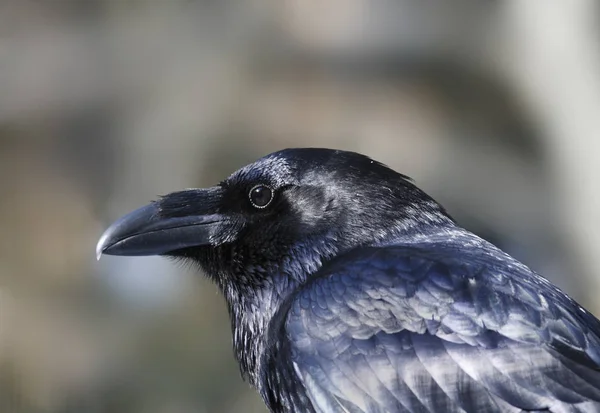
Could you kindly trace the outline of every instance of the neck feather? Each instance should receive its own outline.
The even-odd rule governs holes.
[[[257,385],[261,357],[266,345],[269,324],[276,312],[287,298],[297,290],[309,277],[320,269],[324,263],[336,255],[337,251],[333,247],[335,240],[323,238],[319,241],[313,240],[301,245],[294,246],[282,261],[276,264],[266,264],[262,266],[240,266],[238,270],[231,271],[231,269],[221,271],[217,281],[226,298],[230,315],[235,355],[239,363],[242,374],[253,385]],[[231,251],[228,255],[239,262],[244,262],[239,251]]]
[[[296,244],[277,262],[266,261],[259,265],[250,265],[243,250],[230,246],[227,251],[220,252],[216,271],[206,271],[210,274],[218,274],[216,281],[226,297],[231,321],[234,351],[243,376],[249,380],[252,385],[257,386],[259,377],[261,357],[266,347],[270,321],[286,299],[292,294],[328,261],[343,252],[359,246],[372,245],[384,245],[392,240],[398,241],[421,232],[428,233],[433,227],[454,227],[453,221],[442,215],[432,213],[427,219],[413,220],[405,218],[390,227],[382,228],[375,238],[372,231],[370,241],[358,246],[351,236],[339,235],[328,235]]]

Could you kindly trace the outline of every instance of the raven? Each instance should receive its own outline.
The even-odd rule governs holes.
[[[525,412],[600,412],[600,322],[561,290],[517,260],[458,225],[442,206],[417,187],[409,178],[363,155],[339,150],[308,148],[280,150],[244,167],[215,187],[174,192],[121,218],[108,228],[98,243],[97,253],[116,255],[163,255],[193,261],[218,285],[227,302],[232,326],[234,351],[243,376],[257,389],[272,413]]]

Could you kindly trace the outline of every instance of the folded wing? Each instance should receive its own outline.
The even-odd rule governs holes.
[[[355,253],[352,259],[333,263],[299,293],[291,304],[285,326],[293,364],[317,410],[323,412],[470,412],[521,411],[590,412],[600,411],[600,330],[598,321],[550,283],[518,263],[480,254],[441,249],[435,252],[415,247],[367,248]]]

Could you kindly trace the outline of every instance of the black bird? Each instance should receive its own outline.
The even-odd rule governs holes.
[[[127,255],[163,255],[195,261],[219,287],[226,299],[232,323],[234,351],[244,377],[259,391],[271,412],[373,413],[430,412],[600,412],[600,322],[566,294],[520,262],[456,224],[443,207],[414,185],[410,179],[361,154],[327,149],[290,149],[273,153],[239,170],[215,187],[172,193],[118,220],[105,232],[98,245],[98,254]]]

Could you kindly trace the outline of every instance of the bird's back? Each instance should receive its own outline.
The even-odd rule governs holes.
[[[523,411],[600,412],[600,322],[568,296],[522,264],[470,233],[457,229],[455,234],[446,233],[405,244],[400,242],[353,250],[326,265],[283,306],[270,325],[271,347],[265,355],[263,384],[273,411],[357,412],[518,412]]]

